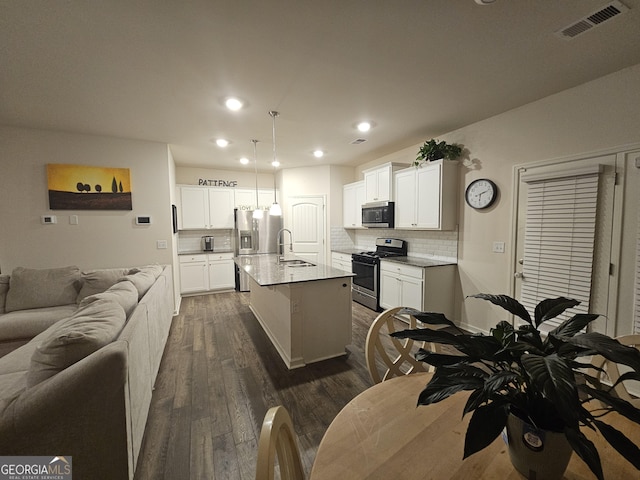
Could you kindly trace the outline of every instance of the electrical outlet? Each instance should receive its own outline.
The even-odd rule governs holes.
[[[168,248],[167,241],[165,240],[157,240],[157,249],[166,249]]]
[[[78,225],[79,222],[78,215],[70,215],[69,219],[69,223],[72,225]]]
[[[505,251],[505,242],[499,241],[495,241],[494,240],[492,249],[493,253],[504,253]]]

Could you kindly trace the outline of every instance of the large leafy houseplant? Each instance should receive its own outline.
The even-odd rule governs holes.
[[[462,147],[456,144],[448,144],[444,141],[439,142],[435,139],[430,139],[423,144],[419,149],[414,165],[417,166],[426,161],[432,161],[442,159],[454,160],[460,157],[462,153]]]
[[[426,328],[394,332],[394,337],[451,345],[460,351],[460,355],[440,354],[421,349],[415,358],[436,367],[434,375],[419,396],[418,405],[425,405],[438,402],[460,391],[471,391],[463,413],[472,413],[465,438],[464,459],[486,447],[504,430],[510,411],[537,428],[564,433],[573,450],[583,459],[598,479],[604,479],[600,458],[595,446],[580,430],[581,426],[597,429],[607,441],[640,471],[640,449],[623,434],[602,420],[608,412],[615,411],[640,425],[640,410],[614,395],[612,386],[604,386],[586,372],[593,367],[588,360],[593,355],[600,355],[613,362],[629,366],[631,370],[618,380],[640,380],[640,352],[600,333],[581,333],[586,326],[600,315],[578,314],[560,324],[544,338],[539,329],[542,323],[556,317],[580,302],[562,297],[544,300],[536,306],[533,319],[522,304],[507,295],[476,294],[471,296],[490,301],[523,320],[519,327],[502,320],[488,335],[464,333],[442,314],[411,311],[412,315],[427,325],[446,325],[454,328],[457,333]],[[591,400],[600,401],[602,408],[590,412],[584,405]]]

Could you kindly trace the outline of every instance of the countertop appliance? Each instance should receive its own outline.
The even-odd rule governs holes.
[[[395,208],[395,203],[390,201],[382,201],[380,202],[373,202],[362,205],[362,225],[371,228],[394,228]]]
[[[271,216],[268,211],[263,211],[263,217],[259,219],[253,218],[253,211],[240,210],[236,209],[234,214],[235,218],[235,228],[234,232],[235,240],[235,255],[245,255],[274,253],[278,252],[277,236],[279,231],[283,225],[283,220],[282,216]],[[244,292],[249,291],[249,279],[248,275],[236,266],[236,290]]]
[[[213,250],[214,240],[213,236],[202,236],[201,240],[202,246],[202,250],[206,252],[212,252]]]
[[[352,299],[357,302],[373,310],[380,311],[379,301],[380,287],[380,259],[390,257],[407,256],[407,242],[401,239],[383,238],[376,238],[376,251],[366,251],[352,254],[352,271],[356,275],[353,279],[352,294]]]

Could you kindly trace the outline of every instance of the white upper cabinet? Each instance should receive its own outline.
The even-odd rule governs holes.
[[[362,227],[362,204],[365,203],[365,181],[354,182],[343,186],[343,224],[344,228],[357,228]]]
[[[209,188],[209,228],[219,228],[230,229],[234,228],[234,191],[228,188],[223,188],[217,189]]]
[[[394,176],[395,196],[395,228],[404,229],[411,229],[454,230],[457,225],[457,203],[458,163],[453,161],[438,160],[397,172]]]
[[[235,207],[241,210],[254,210],[256,206],[256,189],[235,189]],[[275,199],[273,190],[269,189],[258,189],[258,205],[263,209],[269,209]]]
[[[392,201],[394,197],[393,192],[393,176],[394,172],[403,168],[407,167],[407,164],[388,163],[375,168],[364,170],[365,196],[365,203],[384,201]]]
[[[233,208],[234,210],[234,190],[227,188],[201,187],[194,186],[182,186],[179,188],[180,194],[180,221],[179,228],[184,230],[189,229],[230,229],[234,227]]]

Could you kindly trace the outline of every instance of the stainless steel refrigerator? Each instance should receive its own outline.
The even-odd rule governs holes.
[[[257,219],[253,218],[253,211],[239,210],[235,209],[235,251],[236,255],[247,255],[273,253],[278,253],[277,237],[278,231],[283,228],[283,221],[282,216],[270,216],[268,210],[264,210],[262,219]],[[236,266],[236,289],[240,291],[249,291],[249,282],[248,275]]]

